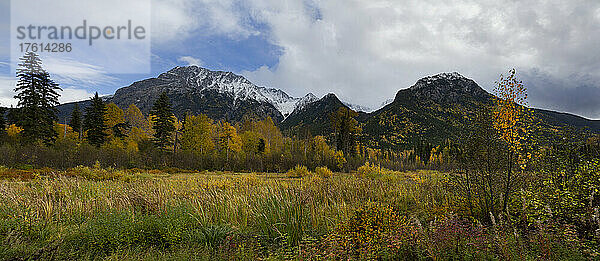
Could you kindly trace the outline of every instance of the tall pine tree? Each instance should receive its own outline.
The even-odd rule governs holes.
[[[79,105],[76,103],[74,106],[69,123],[69,126],[72,127],[73,131],[77,132],[78,134],[79,140],[81,140],[82,136],[83,129],[82,122],[82,114],[80,110]]]
[[[99,97],[97,91],[94,96],[91,100],[91,104],[85,109],[86,113],[84,119],[84,129],[87,133],[87,139],[89,143],[98,147],[105,143],[108,135],[107,132],[108,127],[106,125],[105,120],[106,106],[102,99]]]
[[[152,120],[153,122],[153,128],[155,131],[155,143],[157,147],[165,151],[169,149],[169,147],[173,145],[172,139],[175,128],[174,122],[175,118],[172,111],[171,104],[167,95],[164,91],[154,104],[154,105],[150,114],[154,116]]]
[[[42,63],[39,57],[36,53],[30,52],[19,58],[21,62],[17,71],[18,82],[15,91],[17,93],[14,97],[19,101],[17,106],[18,116],[16,119],[16,125],[22,128],[23,141],[30,142],[41,140],[47,143],[53,142],[58,135],[54,129],[54,123],[57,119],[55,106],[59,105],[58,100],[59,95],[57,92],[60,88],[50,77],[48,73],[42,68]]]
[[[5,115],[6,111],[6,109],[2,107],[0,107],[0,143],[4,142],[6,135],[6,123],[4,115]]]

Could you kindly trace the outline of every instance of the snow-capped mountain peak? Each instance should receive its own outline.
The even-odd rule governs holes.
[[[295,110],[303,107],[307,104],[318,100],[316,96],[310,93],[303,97],[293,97],[281,90],[277,89],[257,86],[244,77],[231,72],[213,71],[197,66],[187,66],[183,67],[176,67],[161,75],[157,78],[165,81],[176,80],[180,81],[183,80],[186,84],[183,86],[178,85],[172,87],[177,89],[181,92],[192,90],[204,91],[207,90],[216,91],[220,93],[232,95],[235,101],[240,100],[253,100],[272,104],[285,118]]]

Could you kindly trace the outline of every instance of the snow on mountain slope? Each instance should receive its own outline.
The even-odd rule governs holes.
[[[192,89],[203,91],[206,90],[215,90],[221,93],[233,95],[234,101],[241,100],[247,100],[249,99],[272,104],[285,117],[289,116],[293,111],[317,100],[317,97],[310,93],[303,97],[292,97],[280,89],[260,87],[252,83],[244,77],[230,72],[212,71],[196,66],[187,66],[185,67],[176,67],[166,73],[161,74],[158,78],[167,81],[176,79],[178,84],[173,84],[173,88],[177,88],[181,92]],[[184,83],[182,87],[181,83],[182,78]]]
[[[394,101],[394,98],[390,98],[386,100],[380,104],[379,108],[382,108],[386,106]]]
[[[298,99],[298,100],[295,104],[295,109],[301,110],[302,109],[308,104],[312,103],[319,100],[314,94],[310,93],[309,93],[303,97]]]
[[[357,112],[364,112],[369,113],[373,111],[371,108],[365,106],[354,104],[347,102],[342,102],[351,109]]]

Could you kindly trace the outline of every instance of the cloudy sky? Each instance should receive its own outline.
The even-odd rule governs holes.
[[[84,71],[89,73],[73,75],[67,72],[58,72],[53,75],[65,90],[62,101],[85,99],[95,92],[110,94],[134,81],[155,76],[175,66],[193,64],[216,70],[226,70],[242,74],[258,85],[279,88],[296,97],[310,92],[320,96],[333,91],[345,101],[376,108],[384,101],[393,97],[398,90],[409,87],[422,77],[442,72],[458,72],[474,80],[490,91],[499,75],[514,67],[529,90],[530,106],[573,113],[600,120],[600,0],[549,1],[541,0],[504,1],[468,0],[439,1],[435,0],[304,0],[150,0],[152,4],[152,39],[151,72],[143,74],[112,74],[110,68],[103,68],[87,63],[72,63],[73,71]],[[0,0],[0,105],[13,104],[14,73],[8,64],[10,60],[10,0]]]

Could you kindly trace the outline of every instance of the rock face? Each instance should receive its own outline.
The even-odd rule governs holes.
[[[109,101],[113,102],[120,107],[126,107],[130,104],[136,104],[144,114],[149,113],[155,100],[162,92],[166,92],[172,103],[175,114],[179,117],[188,112],[195,114],[203,113],[216,120],[240,121],[246,118],[262,118],[271,117],[276,122],[283,121],[283,116],[269,98],[262,93],[267,88],[259,88],[243,77],[229,72],[217,72],[194,66],[187,67],[177,67],[157,77],[136,82],[129,86],[119,89]]]
[[[476,82],[463,76],[456,72],[451,73],[443,73],[423,78],[417,81],[416,84],[409,88],[409,89],[416,98],[421,99],[429,99],[437,103],[454,103],[473,100],[486,101],[492,98],[493,96],[480,87]]]

